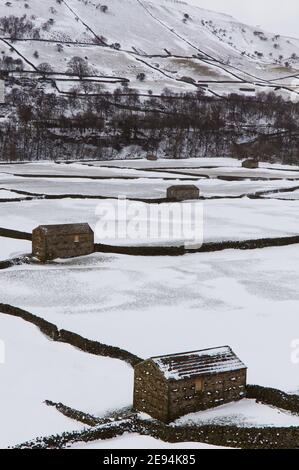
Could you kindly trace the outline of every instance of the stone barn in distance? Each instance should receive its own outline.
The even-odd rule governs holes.
[[[190,352],[154,357],[135,365],[134,392],[134,409],[146,413],[163,422],[168,423],[186,414],[214,407],[244,398],[246,393],[246,380],[247,368],[235,354],[229,346]]]
[[[173,200],[176,201],[181,201],[193,199],[199,199],[200,193],[200,192],[199,188],[194,185],[173,185],[167,189],[167,199]]]
[[[258,160],[254,159],[247,159],[242,162],[242,167],[245,168],[251,169],[255,169],[259,168],[259,164]]]
[[[158,157],[156,155],[152,154],[148,154],[146,157],[147,160],[150,161],[157,161],[158,159]]]
[[[77,224],[45,225],[42,225],[34,229],[32,233],[32,252],[33,256],[44,262],[50,260],[57,258],[68,258],[86,255],[94,252],[94,234],[88,223],[79,223]]]

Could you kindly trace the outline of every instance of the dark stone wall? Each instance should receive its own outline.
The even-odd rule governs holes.
[[[270,427],[266,428],[258,427],[244,428],[232,425],[228,426],[207,425],[199,426],[172,426],[159,422],[141,420],[137,418],[133,418],[114,423],[111,423],[107,426],[99,426],[81,431],[67,432],[60,435],[45,437],[21,444],[15,447],[20,449],[57,448],[61,448],[66,447],[68,443],[97,441],[99,439],[109,439],[121,435],[125,432],[131,433],[133,432],[142,435],[151,436],[162,441],[171,443],[200,442],[218,446],[246,449],[290,449],[299,447],[299,427]]]
[[[95,244],[95,251],[103,253],[115,253],[136,256],[181,256],[188,253],[193,253],[214,252],[229,249],[247,250],[256,249],[260,249],[268,247],[273,247],[286,246],[299,243],[299,235],[294,236],[254,239],[235,241],[211,242],[205,243],[199,248],[193,249],[183,246],[136,246],[120,246],[114,245]]]
[[[229,426],[215,425],[191,426],[176,426],[153,422],[143,422],[136,420],[137,422],[134,431],[144,435],[149,435],[167,442],[175,443],[192,442],[200,442],[218,446],[246,449],[284,449],[299,448],[299,427],[240,427],[233,425]]]
[[[0,312],[8,315],[18,317],[38,327],[42,333],[43,333],[48,337],[55,341],[59,341],[59,331],[56,325],[49,322],[44,319],[24,310],[7,304],[0,304]]]
[[[156,419],[167,423],[169,419],[168,412],[168,384],[151,360],[148,360],[136,365],[134,369],[135,373],[134,378],[134,394],[133,405],[134,409],[148,414]]]
[[[31,241],[32,239],[32,235],[29,233],[24,232],[16,230],[9,229],[1,227],[0,228],[0,236],[14,239],[19,239]]]
[[[88,353],[96,355],[109,357],[125,361],[133,367],[142,361],[142,359],[132,353],[118,347],[108,345],[95,341],[82,337],[82,336],[70,331],[61,329],[63,330],[59,330],[59,341],[69,344],[79,349]]]
[[[264,387],[257,385],[247,385],[246,394],[248,398],[254,399],[259,402],[268,405],[280,408],[291,412],[299,415],[299,395],[292,394],[288,394],[280,390],[268,387]]]
[[[105,356],[125,361],[133,367],[142,361],[142,359],[135,355],[127,351],[117,347],[104,344],[96,341],[90,340],[68,330],[59,330],[56,325],[49,322],[44,319],[22,309],[6,304],[0,304],[0,313],[18,317],[38,327],[43,334],[55,341],[63,342],[73,346],[87,353],[101,356]]]

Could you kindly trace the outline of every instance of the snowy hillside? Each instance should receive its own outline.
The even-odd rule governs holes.
[[[86,59],[99,76],[130,79],[130,86],[146,91],[151,89],[160,93],[166,86],[177,90],[203,87],[212,93],[221,94],[232,92],[251,94],[258,91],[268,91],[272,89],[289,96],[292,89],[298,84],[299,48],[299,39],[283,37],[242,24],[230,16],[205,10],[181,1],[171,0],[107,0],[103,3],[90,0],[13,0],[0,4],[0,28],[2,57],[11,55],[14,59],[22,58],[26,70],[34,71],[40,63],[48,62],[57,74],[66,72],[69,59],[75,55]],[[21,18],[25,15],[21,25],[11,24],[4,19],[12,15]],[[57,78],[57,86],[63,90],[64,85]]]

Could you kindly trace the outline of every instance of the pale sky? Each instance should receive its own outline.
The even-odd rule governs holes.
[[[261,27],[273,33],[282,34],[299,38],[299,0],[187,0],[188,3],[192,3],[206,9],[214,10],[230,14],[245,23]]]

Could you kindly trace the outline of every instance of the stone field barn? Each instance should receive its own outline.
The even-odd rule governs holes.
[[[255,169],[259,168],[259,162],[257,160],[253,159],[247,159],[242,162],[242,167],[244,168],[251,169]]]
[[[37,258],[43,262],[57,258],[69,258],[91,254],[94,250],[94,234],[88,223],[80,223],[76,224],[48,225],[42,225],[33,230],[32,237],[32,254]]]
[[[138,364],[135,368],[134,395],[134,409],[144,412],[161,421],[168,423],[185,414],[213,407],[245,397],[247,368],[235,354],[229,346],[170,355],[153,357]]]
[[[173,185],[167,189],[167,198],[171,200],[180,201],[192,199],[198,199],[200,195],[200,191],[199,188],[194,185]]]

